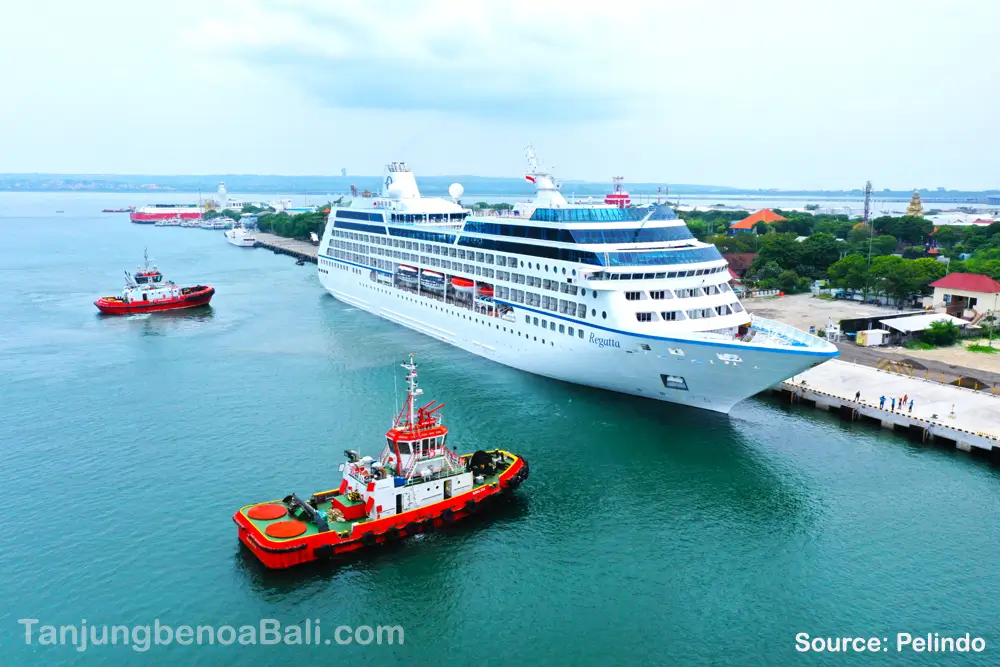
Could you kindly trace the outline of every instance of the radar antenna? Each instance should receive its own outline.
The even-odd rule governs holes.
[[[538,173],[540,170],[538,162],[533,145],[529,144],[526,148],[526,155],[529,169],[529,173]]]

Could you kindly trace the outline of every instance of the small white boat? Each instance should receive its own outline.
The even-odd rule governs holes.
[[[240,247],[254,247],[256,243],[254,234],[241,226],[237,226],[225,231],[225,237],[230,244]]]

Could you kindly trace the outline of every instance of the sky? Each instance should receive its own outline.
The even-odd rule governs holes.
[[[419,175],[520,176],[525,171],[524,146],[534,144],[542,162],[563,179],[707,184],[752,188],[850,189],[872,180],[876,188],[1000,188],[1000,55],[995,38],[1000,25],[1000,3],[987,0],[805,2],[801,0],[612,2],[393,0],[95,0],[80,2],[14,0],[5,4],[0,55],[0,172],[188,174],[244,173],[301,175],[380,174],[386,161],[406,160]]]

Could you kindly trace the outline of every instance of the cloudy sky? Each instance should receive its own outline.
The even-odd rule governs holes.
[[[521,175],[528,142],[565,179],[607,180],[618,173],[633,181],[791,188],[852,188],[871,178],[877,187],[1000,188],[1000,49],[1000,3],[985,0],[804,2],[800,0],[691,2],[599,2],[268,0],[93,0],[89,3],[34,0],[5,4],[0,52],[0,172],[340,174],[379,174],[385,161],[406,160],[421,174]]]

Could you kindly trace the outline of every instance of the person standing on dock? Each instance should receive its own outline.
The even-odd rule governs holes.
[[[908,414],[912,414],[912,411],[914,403],[913,399],[910,399],[908,409]]]
[[[855,402],[859,402],[861,393],[860,391],[857,391],[855,397]]]
[[[891,411],[893,412],[895,411],[896,399],[897,398],[892,398],[891,401]]]
[[[886,398],[883,394],[879,399],[880,401],[879,405],[880,409],[884,409]]]

